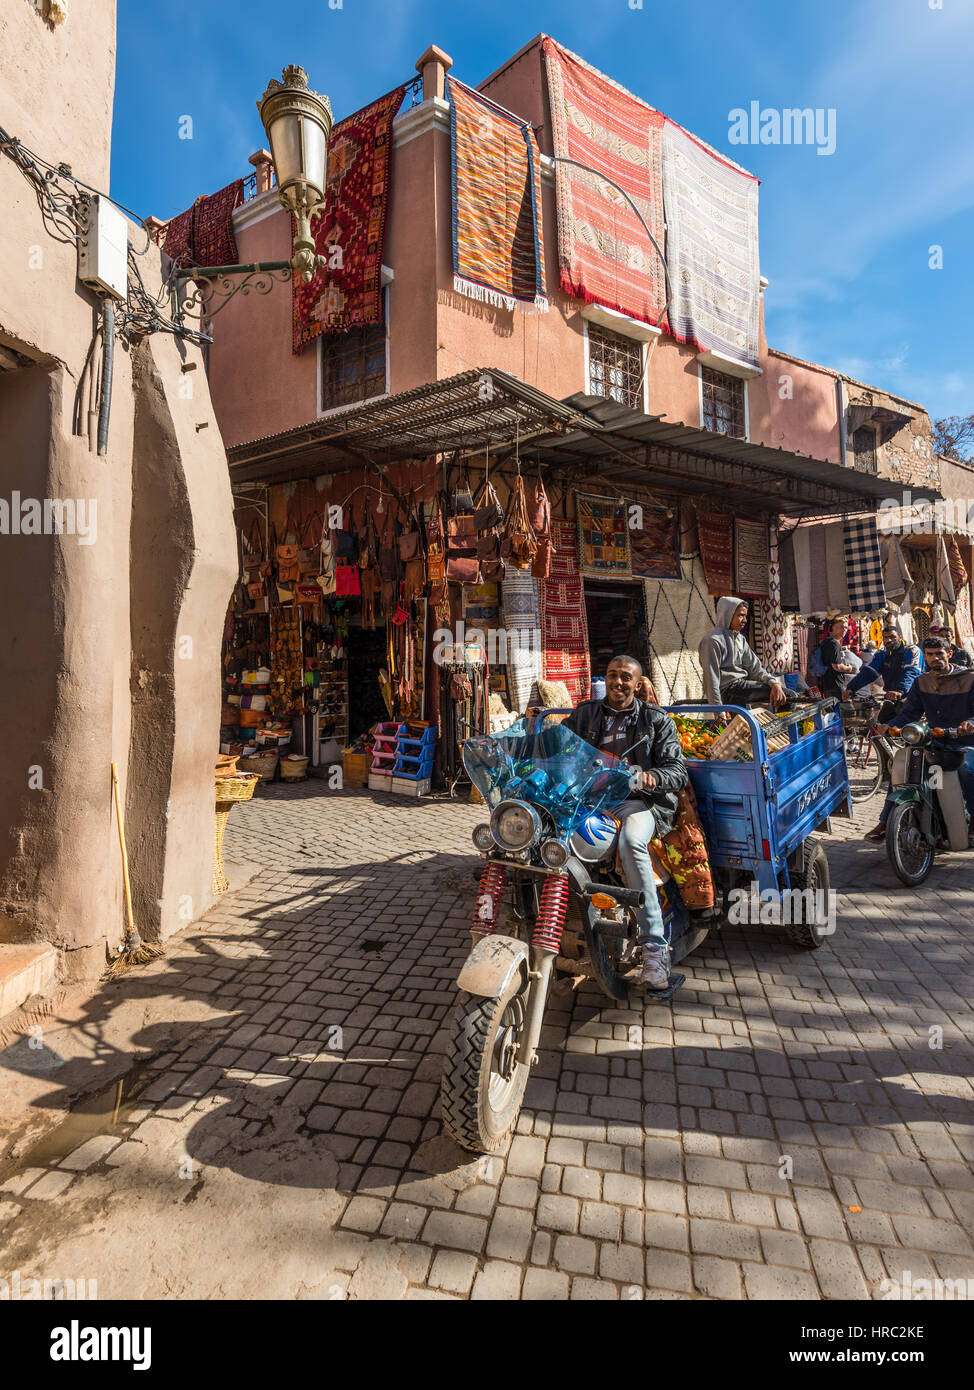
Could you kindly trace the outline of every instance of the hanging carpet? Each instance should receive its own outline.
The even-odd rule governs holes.
[[[505,564],[502,592],[504,624],[508,634],[508,685],[512,708],[522,714],[531,701],[535,684],[543,675],[539,583],[529,572]]]
[[[447,80],[451,112],[452,198],[454,291],[512,311],[516,308],[547,311],[541,215],[540,153],[531,127],[507,115],[466,86],[451,78]]]
[[[677,509],[654,508],[642,506],[640,519],[642,524],[631,529],[629,535],[632,574],[639,578],[672,579],[681,577],[679,554],[679,514]]]
[[[726,162],[669,119],[665,120],[662,142],[663,195],[666,220],[666,257],[672,296],[668,314],[671,331],[677,341],[720,352],[742,362],[757,366],[759,309],[758,179]]]
[[[745,598],[767,598],[769,594],[769,579],[768,572],[770,560],[767,521],[756,522],[735,518],[735,555],[736,577],[734,593]]]
[[[581,574],[593,577],[630,577],[632,572],[630,562],[628,518],[627,504],[623,501],[575,492],[578,556]]]
[[[846,519],[845,526],[845,554],[850,608],[853,613],[869,612],[886,606],[886,596],[883,581],[882,563],[876,521],[874,516]]]
[[[589,698],[590,672],[587,626],[582,581],[576,558],[576,522],[564,519],[552,519],[552,551],[549,575],[540,582],[542,627],[544,644],[543,673],[546,680],[565,682],[575,704]]]
[[[572,159],[596,169],[619,185],[632,199],[662,249],[664,238],[661,156],[661,134],[665,117],[546,36],[542,46],[550,107],[555,157]],[[660,257],[633,210],[617,190],[597,174],[563,163],[555,164],[560,286],[569,294],[653,324],[658,323],[666,303],[665,276]]]
[[[191,207],[169,221],[163,234],[162,249],[181,267],[196,266],[205,267],[237,264],[238,252],[232,222],[233,211],[244,202],[244,180],[238,179],[212,195],[200,195]]]
[[[299,353],[320,334],[383,321],[381,274],[391,182],[392,124],[406,94],[404,85],[334,125],[329,143],[328,174],[324,208],[310,220],[317,253],[329,258],[330,266],[316,272],[309,285],[296,276],[293,282],[293,353]]]
[[[697,509],[697,525],[701,558],[708,588],[711,595],[721,596],[736,593],[733,560],[733,518],[728,514],[702,512]]]

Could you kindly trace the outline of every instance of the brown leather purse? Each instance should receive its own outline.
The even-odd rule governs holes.
[[[523,479],[519,474],[512,492],[504,528],[504,539],[502,545],[502,556],[513,567],[521,569],[530,569],[535,558],[537,550],[537,542],[528,519],[526,497]]]

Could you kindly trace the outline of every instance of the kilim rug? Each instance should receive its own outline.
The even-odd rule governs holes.
[[[724,353],[737,360],[757,366],[759,308],[758,179],[718,157],[668,118],[662,135],[662,179],[667,231],[666,256],[672,295],[668,316],[671,331],[677,341]]]
[[[165,252],[181,266],[215,266],[237,264],[238,253],[232,222],[233,211],[244,202],[244,180],[238,179],[212,195],[200,195],[192,206],[167,224],[162,245]]]
[[[631,576],[627,503],[623,501],[575,492],[579,568],[582,574],[594,577],[627,577]]]
[[[502,593],[504,625],[508,635],[508,686],[512,707],[519,713],[523,713],[531,699],[535,683],[543,675],[539,582],[526,571],[505,565]]]
[[[858,613],[886,607],[886,601],[876,521],[874,515],[845,520],[845,554],[851,612]]]
[[[781,673],[792,669],[792,656],[793,646],[790,617],[783,612],[781,605],[781,574],[778,531],[774,525],[769,528],[769,598],[758,602],[754,607],[761,610],[763,634],[763,655],[765,668],[774,673]]]
[[[641,514],[637,514],[637,518],[642,524],[630,528],[629,536],[632,574],[640,578],[671,579],[681,579],[679,552],[679,509],[641,507]]]
[[[959,592],[961,588],[967,584],[969,576],[962,557],[956,537],[952,534],[948,534],[945,538],[951,578],[954,586],[955,592]]]
[[[317,271],[309,285],[297,278],[293,281],[293,353],[299,353],[320,334],[383,321],[381,273],[391,181],[392,124],[406,94],[404,85],[336,124],[331,132],[325,206],[312,220],[312,233],[318,253],[329,258],[331,267]]]
[[[713,601],[707,596],[706,579],[701,559],[696,556],[683,561],[683,571],[688,577],[682,581],[644,580],[649,638],[651,677],[661,704],[666,705],[678,700],[702,700],[702,673],[697,650],[702,639],[713,630],[715,618]]]
[[[551,113],[555,156],[571,158],[595,168],[619,185],[633,200],[662,249],[664,242],[661,137],[665,117],[546,36],[542,45]],[[658,322],[666,303],[664,269],[660,257],[628,203],[605,179],[571,165],[557,163],[555,174],[561,288],[573,295],[654,324]]]
[[[715,596],[735,594],[735,580],[733,562],[733,517],[728,514],[702,512],[698,509],[696,515],[701,559],[709,592]]]
[[[834,610],[837,615],[846,615],[850,606],[844,554],[844,535],[841,523],[835,522],[825,527],[826,566],[826,585],[829,610]]]
[[[510,310],[517,308],[547,311],[541,217],[540,155],[533,131],[458,81],[447,79],[451,111],[452,210],[454,290],[473,299]]]
[[[770,596],[768,571],[770,562],[768,538],[768,527],[766,521],[754,522],[735,517],[735,563],[736,577],[734,593],[740,597],[765,599]]]
[[[576,525],[572,520],[552,519],[552,552],[549,576],[540,582],[542,627],[544,644],[543,675],[545,680],[564,680],[575,704],[590,697],[590,661],[583,587],[576,559]]]

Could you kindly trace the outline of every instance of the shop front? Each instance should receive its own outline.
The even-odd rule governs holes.
[[[587,700],[612,656],[624,650],[643,663],[664,703],[701,697],[697,645],[713,625],[715,597],[734,592],[752,603],[751,640],[776,672],[796,669],[796,621],[785,612],[779,540],[805,529],[794,524],[809,515],[857,514],[873,503],[871,480],[826,463],[680,426],[589,396],[557,402],[501,371],[475,371],[325,418],[313,425],[230,451],[242,569],[225,632],[222,749],[232,756],[252,756],[278,775],[331,777],[340,765],[346,783],[374,786],[420,795],[433,784],[455,789],[463,783],[462,744],[474,732],[497,732],[531,707]]]

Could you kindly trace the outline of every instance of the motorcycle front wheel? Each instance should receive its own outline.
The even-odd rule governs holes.
[[[935,850],[922,831],[920,806],[915,802],[905,802],[895,806],[888,820],[886,830],[886,844],[888,856],[899,879],[907,886],[915,886],[925,881],[933,867]]]
[[[456,1010],[441,1077],[441,1113],[445,1128],[461,1147],[475,1152],[492,1153],[502,1150],[514,1129],[522,1103],[527,1080],[527,1069],[516,1064],[527,1016],[528,982],[519,971],[498,999],[462,993]]]

